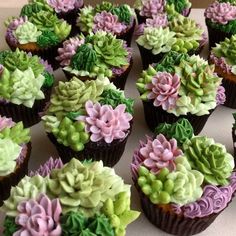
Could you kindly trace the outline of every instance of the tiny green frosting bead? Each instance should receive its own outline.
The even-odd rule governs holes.
[[[150,185],[147,184],[142,187],[142,192],[146,195],[150,195],[152,193],[152,189]]]
[[[161,181],[159,180],[154,180],[152,183],[151,187],[154,192],[159,192],[163,187],[163,185]]]
[[[160,181],[164,182],[166,179],[166,177],[170,172],[168,168],[162,168],[160,172],[158,173],[157,177]]]
[[[138,184],[141,188],[142,187],[147,183],[147,180],[145,176],[140,176],[138,179]]]
[[[131,20],[131,14],[130,7],[128,5],[124,4],[125,5],[121,5],[117,7],[114,7],[111,11],[111,13],[118,16],[120,22],[126,22],[124,23],[129,24]]]
[[[173,192],[174,186],[174,182],[171,180],[169,179],[165,181],[164,184],[164,188],[165,192],[168,192],[166,193],[171,194]]]
[[[42,48],[46,48],[51,47],[57,45],[60,41],[60,40],[57,35],[53,32],[48,30],[44,31],[43,31],[41,35],[37,38],[37,44]]]
[[[3,224],[4,229],[3,232],[3,236],[12,236],[16,231],[20,229],[20,228],[15,222],[15,218],[13,217],[6,216]]]
[[[149,170],[143,166],[140,166],[138,172],[140,177],[141,176],[148,176],[149,174]]]

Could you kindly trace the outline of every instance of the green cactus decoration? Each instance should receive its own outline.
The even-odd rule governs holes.
[[[128,5],[124,4],[124,5],[119,6],[112,9],[111,12],[113,14],[118,16],[120,22],[126,22],[124,23],[129,24],[131,20],[131,13],[129,8]]]
[[[38,36],[37,41],[37,45],[38,43],[39,47],[44,48],[51,47],[57,45],[60,41],[60,40],[56,34],[52,31],[46,30],[45,32],[44,30],[40,36]]]

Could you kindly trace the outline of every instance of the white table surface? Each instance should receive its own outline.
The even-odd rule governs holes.
[[[139,139],[144,139],[145,135],[150,133],[144,120],[143,108],[136,89],[135,87],[135,83],[141,71],[141,63],[140,56],[135,43],[133,43],[134,51],[134,65],[128,79],[125,90],[126,95],[136,100],[135,103],[134,124],[132,132],[126,145],[126,149],[120,161],[115,167],[116,173],[123,177],[126,183],[132,184],[130,169],[130,164],[133,152],[138,145]],[[211,116],[201,133],[208,136],[225,145],[230,153],[233,153],[233,146],[232,142],[231,131],[233,120],[232,114],[236,110],[224,107],[218,107]],[[31,128],[32,142],[32,150],[29,168],[33,170],[38,168],[40,164],[45,162],[50,156],[57,156],[57,152],[46,136],[41,123],[39,123]],[[235,218],[236,214],[236,197],[227,209],[225,209],[210,227],[198,236],[236,236],[236,230]],[[137,220],[128,227],[126,236],[158,236],[164,236],[168,235],[151,224],[142,213],[138,220]],[[20,9],[6,8],[0,8],[0,22],[4,21],[9,16],[17,15]],[[204,25],[203,10],[201,9],[193,9],[190,16],[198,22]],[[132,208],[136,210],[141,210],[138,196],[135,188],[132,185]],[[0,50],[7,48],[4,38],[5,29],[2,23],[0,24]],[[56,80],[64,80],[63,73],[59,70],[55,72]],[[202,55],[206,55],[207,47],[203,51]],[[4,215],[0,212],[0,223]],[[0,228],[0,236],[1,232],[1,225]]]

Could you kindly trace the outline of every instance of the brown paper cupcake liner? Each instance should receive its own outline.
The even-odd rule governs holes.
[[[22,105],[16,105],[18,104],[0,102],[0,114],[1,116],[5,116],[12,119],[14,122],[18,122],[22,121],[24,125],[25,129],[26,128],[30,127],[38,123],[41,119],[39,115],[39,113],[43,111],[45,107],[47,102],[49,101],[52,88],[44,89],[45,99],[39,100],[35,100],[35,102],[32,108],[29,108],[21,104]]]
[[[132,58],[128,67],[121,75],[110,78],[110,81],[118,88],[122,90],[124,90],[127,79],[130,72],[132,68],[133,64],[133,60]],[[68,80],[72,79],[75,75],[67,71],[63,70],[64,73],[67,79]],[[93,78],[77,76],[76,77],[83,81],[87,80],[88,79],[92,80]]]
[[[209,117],[214,110],[209,111],[210,113],[206,115],[200,116],[195,115],[191,114],[176,116],[173,114],[167,112],[160,107],[161,106],[157,107],[154,106],[152,101],[143,101],[144,113],[146,122],[148,126],[151,131],[154,131],[158,124],[165,122],[170,124],[175,122],[179,119],[182,118],[186,118],[190,122],[193,127],[195,135],[199,134],[203,128]]]
[[[235,110],[236,106],[236,95],[235,97],[236,91],[236,82],[226,79],[223,78],[222,83],[222,85],[225,89],[226,100],[224,104],[223,105],[227,107],[234,108]]]
[[[57,141],[54,135],[50,133],[47,133],[47,135],[50,140],[55,146],[57,150],[59,155],[64,163],[65,163],[69,162],[72,158],[76,158],[81,161],[86,160],[100,161],[101,159],[103,162],[104,166],[113,167],[120,159],[124,151],[127,140],[129,135],[131,131],[130,132],[129,130],[127,135],[124,139],[120,140],[115,140],[111,143],[109,144],[105,143],[105,141],[96,142],[96,143],[89,141],[85,146],[84,150],[77,152],[68,147],[65,146],[57,142]]]
[[[6,176],[2,177],[0,177],[0,207],[3,203],[3,201],[7,199],[10,195],[10,193],[11,187],[17,185],[20,180],[28,173],[28,164],[31,152],[31,144],[30,141],[27,145],[27,153],[24,159],[23,163],[22,163],[18,166],[17,167],[14,172]]]

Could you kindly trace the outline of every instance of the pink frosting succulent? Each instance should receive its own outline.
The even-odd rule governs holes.
[[[27,201],[22,201],[17,207],[18,212],[19,210],[19,215],[17,216],[15,222],[22,227],[18,231],[13,234],[13,236],[37,236],[41,235],[48,236],[56,236],[61,235],[62,230],[59,222],[60,218],[60,214],[62,213],[62,209],[60,204],[59,199],[50,200],[45,194],[40,194],[37,200],[31,199]]]
[[[165,4],[165,0],[142,0],[142,3],[143,5],[141,10],[140,13],[141,16],[150,17],[154,16],[160,13],[163,13]]]
[[[210,56],[210,60],[217,66],[221,68],[223,71],[223,72],[228,74],[231,73],[232,67],[231,65],[230,67],[229,63],[228,65],[224,57],[221,57],[219,58],[214,55],[215,54],[211,52]]]
[[[93,104],[93,101],[86,101],[85,108],[88,116],[84,118],[87,125],[87,131],[91,133],[90,138],[92,142],[96,142],[104,139],[106,143],[110,143],[116,139],[122,139],[126,137],[127,131],[130,127],[130,122],[132,119],[132,115],[126,112],[125,113],[126,106],[123,104],[119,105],[114,109],[109,105],[101,105],[98,103]]]
[[[76,0],[47,0],[47,2],[57,13],[66,12],[67,12],[74,9],[75,7]]]
[[[26,16],[21,16],[23,17],[15,18],[13,19],[8,26],[8,29],[15,30],[19,27],[17,26],[19,26],[23,24],[27,21],[28,21],[28,17]]]
[[[148,140],[145,146],[140,149],[140,154],[145,158],[143,162],[144,165],[154,173],[158,173],[162,168],[167,168],[172,171],[173,169],[174,171],[176,166],[174,162],[175,158],[183,154],[181,150],[177,146],[177,140],[173,138],[168,141],[163,134],[158,134],[154,140]]]
[[[121,32],[126,29],[126,25],[119,22],[118,18],[119,17],[110,13],[111,12],[102,11],[101,13],[97,13],[94,18],[94,20],[93,31],[96,32],[100,30],[116,34],[122,33]]]
[[[226,100],[225,89],[223,86],[219,86],[217,91],[216,100],[217,105],[222,105],[224,104]]]
[[[60,65],[62,66],[66,66],[70,65],[71,59],[73,56],[74,55],[76,54],[77,48],[83,44],[84,44],[84,39],[81,39],[77,37],[73,37],[63,42],[63,48],[59,48],[58,51],[59,56],[56,57],[56,60],[60,61]]]
[[[236,19],[236,6],[234,6],[227,2],[228,3],[220,3],[217,1],[213,3],[206,9],[204,14],[206,18],[210,19],[212,22],[219,23],[224,25],[228,23],[229,21],[234,20]]]
[[[15,124],[11,118],[3,117],[5,116],[0,116],[0,131],[7,127],[9,127],[9,128],[14,126]]]
[[[84,1],[82,0],[76,0],[75,3],[75,7],[76,9],[80,8],[84,5]]]
[[[158,14],[154,16],[152,16],[154,17],[146,20],[146,26],[149,27],[167,27],[168,23],[167,14]]]
[[[149,98],[147,99],[154,99],[154,103],[153,101],[154,106],[161,106],[165,110],[171,109],[175,107],[177,98],[178,98],[178,90],[180,86],[180,79],[176,74],[174,75],[169,74],[171,73],[163,72],[158,72],[152,79],[151,83],[147,84],[147,89],[151,90],[147,97]]]

